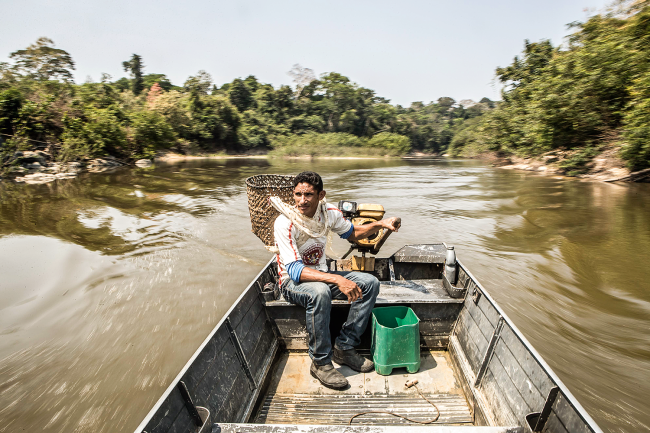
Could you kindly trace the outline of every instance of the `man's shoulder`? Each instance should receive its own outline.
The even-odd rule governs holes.
[[[327,211],[334,211],[340,213],[342,216],[342,211],[335,205],[328,203],[327,204]]]
[[[343,214],[342,211],[335,206],[328,204],[327,207],[327,211],[330,216],[334,216],[336,218],[343,218]]]
[[[291,225],[291,221],[284,214],[280,214],[276,219],[274,223],[274,227],[277,228],[286,228],[290,226]]]
[[[329,220],[329,225],[332,226],[336,224],[338,224],[343,220],[345,220],[344,216],[341,210],[334,206],[328,204],[327,209]]]

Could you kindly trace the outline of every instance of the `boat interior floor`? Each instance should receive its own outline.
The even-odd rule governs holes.
[[[350,386],[342,391],[326,388],[310,375],[311,358],[304,352],[285,352],[280,355],[274,366],[268,388],[252,421],[261,424],[347,425],[352,416],[366,412],[392,412],[424,423],[436,418],[438,411],[419,394],[415,387],[407,388],[404,383],[417,379],[419,391],[436,406],[440,414],[438,418],[432,425],[472,425],[473,418],[459,382],[452,368],[449,353],[443,350],[421,352],[421,367],[417,373],[409,374],[405,368],[395,368],[390,376],[382,376],[373,371],[369,373],[359,373],[346,366],[333,365],[349,380]],[[384,413],[372,413],[355,417],[351,425],[422,425]]]

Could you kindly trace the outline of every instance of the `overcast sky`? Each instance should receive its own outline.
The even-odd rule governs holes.
[[[69,52],[76,63],[75,80],[82,83],[89,76],[97,82],[102,72],[110,73],[115,79],[125,75],[120,64],[135,52],[143,57],[146,73],[165,73],[175,85],[182,85],[187,77],[202,69],[210,73],[218,85],[253,74],[260,80],[275,85],[292,84],[287,72],[296,62],[318,73],[336,71],[397,104],[408,105],[413,101],[431,102],[442,96],[478,100],[484,96],[499,100],[499,87],[493,80],[496,66],[506,66],[522,49],[525,38],[533,41],[548,38],[557,46],[568,33],[566,23],[583,20],[610,2],[606,0],[551,0],[537,1],[515,0],[328,0],[228,0],[159,0],[155,1],[131,0],[0,0],[0,61],[6,61],[10,52],[27,47],[42,35],[53,39],[57,47]]]

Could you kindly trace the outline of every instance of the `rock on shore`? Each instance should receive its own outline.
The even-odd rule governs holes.
[[[13,181],[31,184],[41,184],[51,182],[58,179],[75,178],[79,173],[86,172],[106,172],[127,165],[127,164],[112,157],[103,157],[81,162],[81,161],[62,163],[54,162],[52,157],[48,152],[37,150],[39,151],[16,151],[9,163],[12,166],[5,172],[11,176],[16,176]]]

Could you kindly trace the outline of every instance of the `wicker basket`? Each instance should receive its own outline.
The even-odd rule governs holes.
[[[269,174],[263,174],[250,177],[246,179],[249,210],[251,219],[252,228],[252,232],[261,239],[265,246],[270,247],[274,245],[274,223],[279,213],[271,204],[269,200],[269,196],[276,196],[289,205],[294,205],[293,192],[294,188],[293,183],[294,176],[290,176]]]

